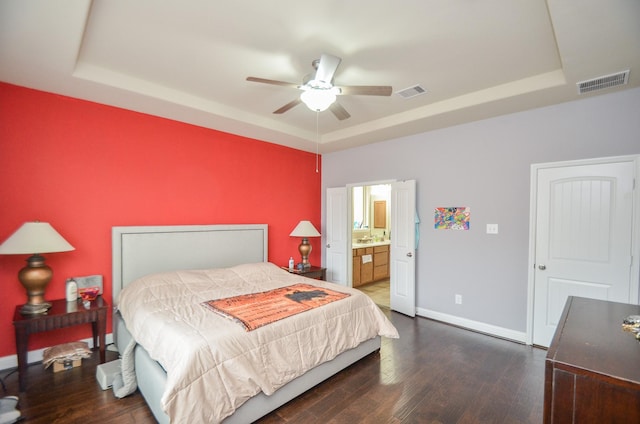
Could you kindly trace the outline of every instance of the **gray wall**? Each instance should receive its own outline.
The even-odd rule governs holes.
[[[569,160],[635,154],[640,154],[640,88],[582,99],[572,102],[509,115],[323,155],[322,162],[323,224],[325,228],[325,197],[327,188],[344,186],[348,184],[389,180],[415,179],[417,183],[417,208],[421,220],[420,243],[416,258],[416,295],[417,307],[515,331],[526,332],[527,284],[529,221],[530,172],[531,164]],[[467,231],[446,231],[433,229],[434,208],[440,206],[467,206],[471,208],[471,229]],[[486,223],[499,223],[499,235],[486,235]],[[454,304],[454,294],[463,295],[463,305]]]

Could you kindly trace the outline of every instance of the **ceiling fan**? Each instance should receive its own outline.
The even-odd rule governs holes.
[[[247,77],[247,81],[263,83],[295,88],[303,91],[300,97],[286,104],[273,112],[275,114],[281,114],[291,109],[301,103],[305,103],[311,110],[318,112],[328,109],[340,120],[348,119],[351,115],[336,101],[336,95],[361,95],[390,96],[392,92],[392,86],[333,86],[334,75],[342,59],[329,54],[322,54],[320,59],[316,59],[312,62],[315,72],[304,77],[302,85],[286,82],[254,77]]]

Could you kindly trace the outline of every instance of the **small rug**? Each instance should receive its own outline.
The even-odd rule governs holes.
[[[335,291],[307,284],[297,284],[268,291],[203,302],[204,306],[221,315],[239,322],[248,332],[255,329],[274,322],[350,296],[350,294]]]

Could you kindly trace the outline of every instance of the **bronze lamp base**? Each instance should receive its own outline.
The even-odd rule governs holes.
[[[45,258],[39,254],[34,254],[27,259],[27,265],[21,269],[18,275],[19,280],[27,292],[28,302],[20,308],[20,313],[24,315],[45,314],[51,306],[51,303],[45,301],[44,296],[46,286],[52,278],[53,272],[49,266],[45,264]]]
[[[311,264],[309,262],[308,257],[312,249],[312,247],[309,243],[308,238],[304,237],[298,247],[299,251],[301,255],[303,268],[310,268]]]

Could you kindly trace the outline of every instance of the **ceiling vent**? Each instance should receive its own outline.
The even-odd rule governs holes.
[[[425,89],[419,85],[416,85],[396,92],[396,94],[397,94],[405,99],[410,98],[426,93],[426,89]]]
[[[581,94],[622,85],[627,84],[629,75],[629,70],[625,71],[600,77],[580,82],[577,83],[578,93]]]

